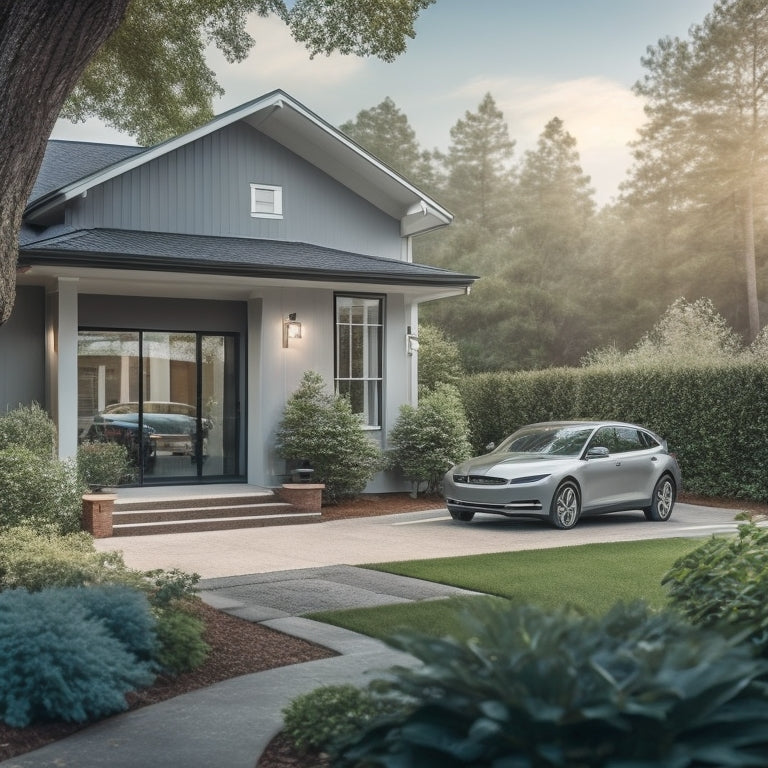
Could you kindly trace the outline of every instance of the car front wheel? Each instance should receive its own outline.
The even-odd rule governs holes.
[[[668,475],[663,475],[656,484],[653,493],[651,506],[644,509],[644,513],[647,520],[654,521],[665,521],[670,518],[676,498],[676,487],[672,478]]]
[[[574,527],[578,521],[580,514],[580,498],[578,486],[572,481],[567,480],[561,483],[552,499],[550,507],[549,518],[552,524],[559,529],[569,529]]]
[[[464,522],[470,522],[474,516],[474,512],[459,510],[449,510],[452,519],[457,521]]]

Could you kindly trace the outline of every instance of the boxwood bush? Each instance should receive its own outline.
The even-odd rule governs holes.
[[[694,493],[737,499],[768,501],[768,374],[768,364],[754,360],[680,365],[644,363],[622,368],[600,367],[561,369],[516,373],[487,373],[467,377],[458,385],[471,428],[470,438],[475,452],[482,452],[489,441],[496,442],[519,427],[532,422],[565,419],[612,419],[642,424],[664,436],[680,462],[685,489]]]
[[[463,618],[471,630],[469,642],[405,633],[391,640],[396,647],[414,655],[423,665],[391,670],[388,684],[393,696],[411,701],[386,720],[372,723],[343,746],[334,768],[386,766],[441,768],[448,766],[500,767],[641,766],[712,767],[764,766],[768,752],[768,694],[761,678],[768,669],[768,661],[755,657],[750,646],[730,643],[722,634],[694,627],[672,612],[653,613],[640,604],[617,606],[601,618],[584,617],[565,610],[550,612],[531,606],[511,606],[504,600],[475,601]]]

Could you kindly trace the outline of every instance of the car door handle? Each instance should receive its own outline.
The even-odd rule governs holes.
[[[651,461],[653,462],[657,462],[658,460],[656,456],[652,456],[654,457],[651,457]]]

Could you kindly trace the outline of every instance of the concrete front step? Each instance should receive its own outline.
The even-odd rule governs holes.
[[[183,506],[134,509],[126,512],[121,506],[116,505],[113,517],[113,525],[138,524],[209,519],[259,517],[266,516],[274,518],[279,513],[296,514],[296,510],[287,503],[275,502],[256,504],[230,505],[186,506],[186,499]]]
[[[236,529],[280,525],[292,525],[316,522],[321,518],[321,512],[306,512],[294,511],[280,514],[239,517],[231,517],[140,523],[119,523],[113,525],[113,536],[117,537],[128,536],[207,531]]]
[[[321,511],[309,511],[278,500],[276,494],[268,489],[226,492],[220,495],[182,491],[177,494],[168,492],[143,495],[127,494],[122,498],[118,497],[114,503],[112,536],[130,536],[184,532],[220,530],[318,522],[321,516]]]

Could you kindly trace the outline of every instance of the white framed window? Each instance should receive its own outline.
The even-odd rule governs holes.
[[[283,206],[282,187],[279,186],[250,183],[251,205],[251,216],[261,218],[282,218],[283,214]]]
[[[342,295],[336,294],[335,300],[335,388],[338,393],[349,397],[353,412],[360,415],[364,428],[379,429],[381,425],[381,411],[383,380],[383,322],[384,302],[383,297]]]

